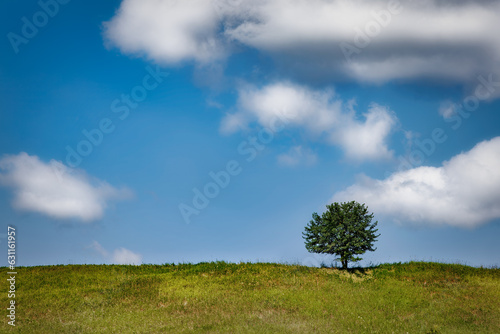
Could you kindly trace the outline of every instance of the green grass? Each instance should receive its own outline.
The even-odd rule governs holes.
[[[257,263],[234,264],[218,262],[195,264],[125,266],[111,265],[78,265],[17,268],[16,329],[7,324],[8,288],[6,279],[0,279],[0,305],[4,312],[0,332],[39,333],[500,333],[500,269],[475,268],[461,265],[417,262],[381,265],[376,267],[346,271],[327,268],[312,268],[295,265]],[[3,267],[2,277],[7,278],[7,268]]]

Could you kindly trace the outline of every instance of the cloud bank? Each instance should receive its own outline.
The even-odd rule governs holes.
[[[401,172],[397,172],[383,180],[376,180],[365,176],[356,184],[334,195],[332,201],[341,201],[354,200],[367,204],[373,212],[391,217],[400,222],[439,224],[471,228],[496,219],[500,218],[500,151],[500,137],[496,137],[490,140],[481,142],[469,151],[462,153],[443,163],[441,167],[420,167]]]
[[[171,65],[186,61],[192,61],[203,64],[225,59],[240,46],[251,48],[272,56],[279,56],[280,62],[290,70],[305,73],[310,76],[343,77],[363,82],[384,82],[396,79],[410,79],[431,78],[463,82],[474,81],[478,73],[490,73],[496,71],[500,52],[500,0],[472,1],[423,0],[419,1],[397,0],[193,0],[124,0],[116,14],[110,21],[105,23],[104,35],[107,42],[119,48],[125,53],[143,55],[159,63]]]
[[[13,207],[20,210],[36,212],[55,218],[62,219],[75,218],[85,222],[89,222],[101,218],[109,201],[127,199],[131,194],[130,190],[124,188],[118,189],[113,187],[106,182],[91,178],[82,171],[72,169],[52,159],[48,164],[43,162],[36,156],[31,156],[22,152],[17,155],[8,155],[0,159],[0,184],[12,188],[14,193]]]
[[[284,119],[287,127],[295,127],[303,129],[315,138],[322,138],[332,145],[340,146],[344,151],[347,157],[353,160],[369,160],[386,159],[392,157],[393,152],[387,148],[387,139],[397,121],[396,116],[387,108],[373,103],[361,118],[355,111],[353,102],[343,103],[331,89],[315,90],[302,86],[286,82],[280,82],[259,88],[248,86],[242,87],[239,91],[239,111],[235,113],[226,115],[221,124],[221,132],[226,133],[231,133],[246,127],[250,122],[255,121],[264,127],[271,127],[271,123],[278,118]]]

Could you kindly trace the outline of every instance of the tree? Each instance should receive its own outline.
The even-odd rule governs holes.
[[[340,260],[344,269],[348,268],[348,262],[356,262],[363,259],[357,256],[363,254],[367,251],[375,251],[373,244],[380,235],[376,235],[378,222],[371,223],[374,215],[368,213],[368,208],[363,204],[352,201],[341,203],[334,203],[326,206],[327,210],[320,216],[316,212],[312,214],[312,219],[307,225],[303,234],[306,249],[310,252],[326,254],[333,254],[339,257],[335,260]]]

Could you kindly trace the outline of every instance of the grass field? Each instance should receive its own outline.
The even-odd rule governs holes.
[[[7,324],[8,286],[6,279],[0,280],[0,304],[5,313],[0,329],[2,333],[18,332],[23,333],[500,333],[500,269],[488,269],[446,264],[417,262],[381,265],[376,267],[346,271],[328,268],[313,268],[295,265],[258,263],[258,264],[217,262],[196,264],[124,266],[114,265],[73,265],[17,268],[16,295],[16,329]],[[1,269],[3,278],[7,278],[7,267]]]

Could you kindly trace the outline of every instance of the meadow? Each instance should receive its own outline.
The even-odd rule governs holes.
[[[16,329],[7,324],[8,286],[6,279],[0,280],[0,301],[4,314],[0,332],[39,333],[500,333],[500,268],[478,268],[461,265],[424,262],[385,264],[372,267],[344,270],[333,268],[316,268],[294,265],[267,263],[239,263],[211,262],[196,264],[177,264],[129,266],[121,265],[69,265],[26,267],[17,267],[16,288]],[[7,268],[2,267],[2,277],[7,278]]]

